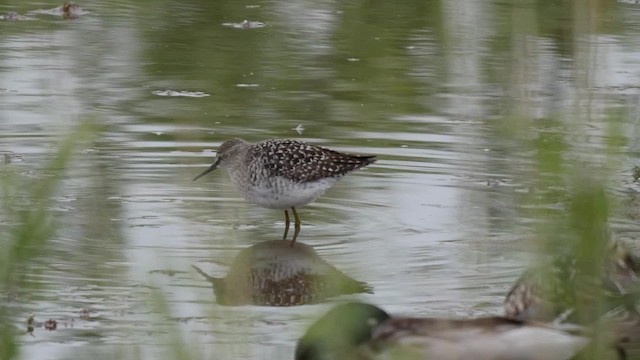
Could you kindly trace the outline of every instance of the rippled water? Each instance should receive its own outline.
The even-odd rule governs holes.
[[[223,171],[193,183],[191,179],[210,164],[221,141],[235,136],[254,141],[272,137],[295,138],[349,152],[379,155],[378,163],[346,177],[317,202],[299,210],[303,223],[299,241],[312,245],[323,258],[346,273],[373,286],[376,294],[355,296],[397,312],[449,316],[462,316],[501,312],[503,295],[535,253],[529,235],[539,219],[529,217],[520,200],[542,190],[529,180],[534,172],[547,171],[535,167],[536,153],[516,136],[526,131],[530,140],[569,151],[565,155],[597,167],[609,161],[607,146],[613,142],[616,155],[611,180],[616,194],[635,193],[637,187],[629,174],[638,153],[638,108],[640,76],[640,6],[622,2],[602,5],[590,34],[571,34],[581,12],[572,8],[520,7],[503,2],[456,0],[444,2],[370,3],[322,1],[156,2],[89,1],[81,18],[69,22],[51,11],[59,3],[21,2],[17,5],[0,5],[0,12],[14,11],[36,18],[29,21],[0,21],[0,151],[22,156],[0,166],[27,182],[49,177],[42,167],[56,149],[56,142],[82,120],[90,119],[104,127],[97,140],[75,157],[51,210],[59,219],[60,229],[47,246],[46,254],[32,259],[25,276],[39,288],[11,289],[5,294],[19,332],[31,312],[39,322],[58,318],[58,330],[50,332],[37,328],[33,337],[24,335],[22,358],[61,359],[128,354],[132,357],[167,354],[175,337],[183,340],[195,352],[209,358],[290,358],[295,341],[311,319],[331,305],[273,308],[252,306],[222,307],[214,304],[210,285],[191,270],[192,263],[215,275],[223,275],[237,251],[262,241],[279,239],[284,225],[281,212],[250,206],[233,191]],[[639,230],[631,210],[614,218],[614,227],[628,238]],[[167,298],[170,316],[156,306],[158,293]],[[255,27],[229,26],[246,20],[264,25]],[[609,134],[612,125],[622,130],[616,139]],[[90,311],[88,320],[81,317],[82,309]],[[539,205],[554,208],[563,206],[559,203]]]

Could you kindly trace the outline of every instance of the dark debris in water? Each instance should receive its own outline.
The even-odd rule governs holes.
[[[4,164],[9,164],[17,162],[21,162],[24,160],[23,159],[22,155],[9,151],[0,151],[0,155],[1,153],[4,161]]]
[[[488,179],[487,182],[487,186],[492,187],[497,187],[503,184],[506,184],[507,182],[506,180],[500,179]]]
[[[194,316],[191,317],[179,317],[169,318],[170,321],[175,322],[183,323],[187,323],[191,321],[201,321],[206,320],[208,319],[206,317]]]
[[[90,313],[88,309],[86,308],[84,308],[80,310],[80,318],[84,320],[89,320],[90,318]]]
[[[34,316],[33,314],[29,316],[27,320],[27,330],[25,334],[30,334],[31,336],[35,336],[33,333],[35,325],[35,319],[34,321],[35,315]]]
[[[6,21],[18,21],[31,20],[35,20],[35,18],[33,18],[18,14],[17,12],[8,12],[0,18],[1,20]]]
[[[27,319],[26,324],[27,328],[25,333],[35,337],[34,332],[35,328],[42,328],[49,331],[53,331],[57,330],[59,326],[72,329],[75,325],[75,318],[60,319],[56,319],[50,318],[43,322],[39,322],[35,320],[35,314],[31,314]],[[87,308],[82,308],[79,312],[79,318],[86,321],[90,320],[90,310]]]
[[[149,271],[149,274],[156,274],[156,273],[165,275],[173,277],[174,276],[177,274],[182,273],[186,273],[185,271],[171,270],[166,270],[160,269],[158,270],[153,270]]]
[[[53,331],[57,329],[57,321],[52,319],[50,319],[44,322],[44,327],[46,330]]]
[[[62,10],[63,18],[66,19],[75,19],[82,15],[84,13],[83,12],[79,5],[76,4],[72,2],[67,2],[62,6]]]
[[[15,21],[19,15],[18,13],[14,12],[8,12],[8,13],[2,16],[2,20],[7,21]]]
[[[77,4],[73,2],[66,2],[62,5],[54,8],[48,9],[39,9],[30,11],[26,14],[33,15],[42,15],[61,16],[63,19],[68,20],[76,19],[84,15],[88,14],[88,11],[84,10]]]
[[[632,170],[632,175],[635,183],[636,182],[640,179],[640,168],[638,165],[634,165],[633,169]]]

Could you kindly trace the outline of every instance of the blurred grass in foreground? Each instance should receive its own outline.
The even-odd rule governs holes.
[[[608,103],[595,94],[598,84],[595,79],[601,49],[597,40],[602,23],[608,18],[601,2],[590,0],[585,2],[567,2],[570,23],[574,32],[570,38],[573,78],[567,85],[575,96],[566,104],[568,109],[559,109],[543,118],[535,114],[535,104],[538,95],[527,86],[529,81],[537,76],[535,63],[536,43],[541,30],[535,25],[540,16],[537,8],[514,5],[513,14],[518,14],[519,21],[513,24],[513,35],[517,40],[512,50],[513,66],[510,70],[509,88],[514,94],[498,130],[510,140],[516,140],[518,145],[514,150],[529,153],[531,162],[522,165],[515,174],[518,183],[528,184],[529,191],[517,200],[522,213],[518,216],[530,220],[533,226],[527,227],[533,233],[524,235],[532,238],[539,253],[539,264],[548,264],[549,257],[565,255],[575,259],[575,274],[570,278],[559,278],[553,269],[540,267],[545,283],[559,282],[569,292],[575,320],[582,324],[594,324],[594,341],[580,359],[607,359],[605,352],[613,340],[612,325],[600,317],[608,308],[606,290],[596,281],[608,275],[604,272],[611,264],[611,236],[615,237],[615,231],[611,231],[610,222],[617,214],[621,200],[615,192],[622,187],[618,174],[625,172],[624,155],[629,152],[627,145],[629,136],[625,131],[625,109]],[[605,106],[609,109],[602,114],[601,108]]]
[[[4,168],[0,168],[0,189],[2,196],[0,211],[5,223],[9,225],[0,230],[0,295],[10,297],[12,292],[18,290],[37,291],[39,286],[26,278],[31,261],[39,257],[46,257],[46,244],[55,234],[57,229],[56,212],[52,211],[54,199],[67,171],[72,168],[74,155],[80,150],[90,146],[101,130],[94,122],[86,121],[77,127],[60,141],[52,157],[39,172],[39,176],[27,179]],[[24,322],[17,327],[10,315],[9,304],[3,301],[0,305],[0,360],[7,360],[20,358],[20,337],[26,336],[28,314],[24,314]],[[167,334],[156,335],[156,340],[169,345],[165,358],[183,360],[202,358],[196,349],[188,346],[182,340],[178,328],[173,326]],[[142,355],[138,347],[114,347],[105,354],[104,350],[84,351],[97,359],[136,359]],[[149,306],[154,309],[154,313],[169,317],[170,311],[164,295],[158,291],[154,291],[149,299]],[[106,223],[110,219],[103,219]]]
[[[6,170],[0,172],[2,199],[2,213],[8,226],[0,233],[2,240],[0,247],[0,291],[5,297],[15,289],[24,289],[35,290],[36,284],[30,282],[22,275],[28,272],[30,260],[41,255],[45,244],[56,231],[56,219],[51,210],[53,199],[75,152],[80,148],[86,146],[93,140],[99,129],[91,122],[84,122],[62,140],[52,158],[41,171],[45,175],[28,180]],[[24,327],[16,329],[9,319],[8,303],[4,302],[0,304],[0,359],[7,360],[18,357],[18,338],[26,329],[26,316]]]

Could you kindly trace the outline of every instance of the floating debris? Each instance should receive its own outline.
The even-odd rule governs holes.
[[[640,178],[640,168],[638,165],[634,165],[633,169],[632,170],[632,175],[634,179],[634,182],[637,182]]]
[[[88,309],[86,308],[82,308],[80,312],[80,318],[83,320],[89,320],[90,318],[90,313]]]
[[[2,20],[9,21],[17,21],[19,16],[20,16],[18,13],[14,12],[8,12],[8,13],[2,16]]]
[[[246,88],[253,87],[259,87],[259,84],[247,83],[240,83],[235,85],[237,86],[235,87],[241,87],[243,88],[248,87]]]
[[[46,330],[53,331],[57,329],[57,321],[52,319],[48,319],[50,320],[45,321],[43,325]]]
[[[185,273],[184,271],[170,270],[163,270],[159,269],[161,270],[153,270],[149,271],[149,274],[153,274],[156,273],[166,275],[172,277],[180,273]]]
[[[61,16],[65,19],[69,20],[71,19],[75,19],[90,12],[84,10],[77,4],[73,2],[66,2],[61,6],[49,9],[42,9],[30,11],[29,10],[28,14],[38,14],[56,16]]]
[[[80,7],[76,4],[72,2],[68,2],[63,5],[62,10],[62,14],[64,19],[75,19],[79,17],[83,12]]]
[[[301,124],[300,124],[294,128],[291,129],[294,130],[299,134],[301,135],[302,133],[305,129],[303,125]]]
[[[501,179],[488,179],[487,182],[487,186],[492,187],[496,187],[501,185],[502,184],[506,184],[507,182],[505,180]]]
[[[35,20],[35,18],[25,16],[21,15],[16,12],[8,12],[7,14],[0,16],[0,20],[7,21],[18,21],[31,20]]]
[[[176,322],[185,323],[185,324],[191,321],[200,321],[207,320],[207,317],[189,316],[191,317],[177,317],[171,318],[168,320]]]
[[[17,162],[21,162],[24,160],[23,159],[22,155],[9,151],[0,151],[0,154],[2,154],[4,161],[5,164],[9,164]]]
[[[238,29],[250,29],[261,28],[265,26],[265,23],[257,21],[253,21],[245,20],[239,23],[224,23],[221,25],[228,27],[230,27]]]
[[[358,58],[347,58],[346,60],[350,62],[357,62],[361,60]]]
[[[175,97],[207,97],[211,95],[203,92],[182,91],[166,90],[156,90],[151,93],[158,96]]]
[[[100,149],[96,147],[90,147],[80,151],[83,153],[95,153],[100,151]]]
[[[32,314],[28,317],[27,322],[27,330],[25,334],[30,334],[30,335],[35,337],[35,335],[33,333],[35,325],[35,321],[34,319],[35,315],[33,314]]]

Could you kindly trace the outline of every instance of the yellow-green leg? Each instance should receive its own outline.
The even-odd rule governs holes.
[[[291,246],[292,248],[297,238],[300,231],[300,227],[301,223],[300,219],[294,207],[291,208],[294,216],[294,233],[293,238],[291,242]]]
[[[290,220],[289,215],[287,210],[284,210],[285,218],[285,229],[283,237],[283,240],[286,240],[290,224]]]

